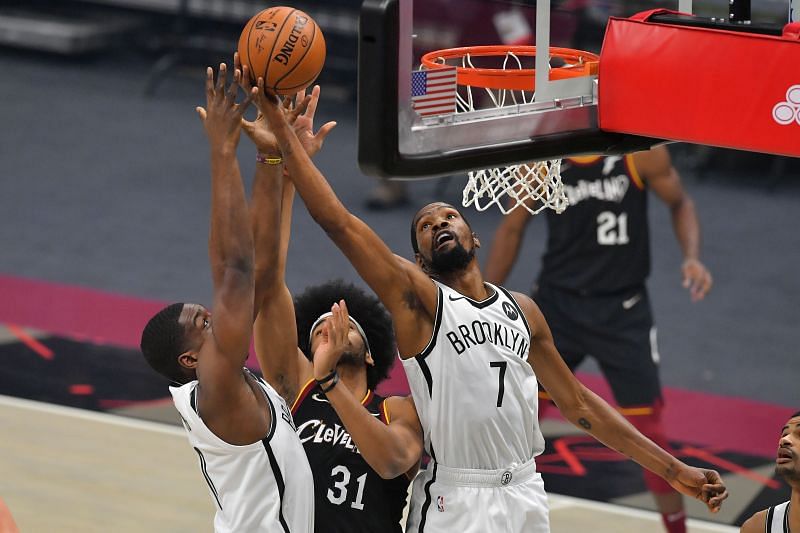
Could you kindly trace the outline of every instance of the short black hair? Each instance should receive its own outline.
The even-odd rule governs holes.
[[[415,254],[419,253],[419,247],[416,235],[416,224],[419,218],[418,216],[421,209],[431,204],[430,203],[425,206],[419,208],[412,219],[410,231],[411,242],[413,251]],[[458,209],[450,204],[443,202],[433,202],[436,203],[441,203],[447,206],[451,207],[456,210],[467,225],[472,232],[472,227],[466,216]]]
[[[373,390],[381,382],[387,378],[395,359],[396,347],[391,318],[378,299],[357,286],[340,279],[335,279],[322,284],[308,287],[304,292],[294,298],[294,303],[299,347],[308,359],[312,360],[310,345],[310,329],[319,316],[330,311],[332,305],[342,299],[346,302],[349,313],[362,327],[367,337],[374,362],[374,366],[367,365],[367,387]]]
[[[185,351],[185,329],[178,321],[185,304],[181,303],[173,303],[163,308],[150,319],[143,330],[140,343],[141,350],[148,363],[155,371],[173,381],[181,384],[187,382],[187,375],[178,362],[178,356]]]
[[[800,417],[800,410],[789,417],[789,419],[796,418],[796,417]]]

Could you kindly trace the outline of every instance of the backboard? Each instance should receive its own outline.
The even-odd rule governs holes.
[[[597,72],[561,80],[552,74],[559,65],[546,54],[526,55],[518,53],[488,57],[468,56],[474,66],[497,70],[505,67],[531,72],[529,90],[489,94],[483,88],[466,95],[458,69],[458,110],[425,117],[415,107],[412,80],[424,54],[438,50],[480,45],[535,46],[537,50],[549,50],[551,46],[599,49],[605,22],[592,25],[592,17],[603,19],[582,9],[554,7],[549,0],[365,0],[361,10],[359,45],[359,164],[366,174],[390,178],[411,178],[436,176],[511,163],[590,153],[619,153],[649,148],[662,140],[602,131],[597,126]],[[439,61],[448,65],[465,66],[463,57]]]
[[[683,15],[694,11],[690,0],[368,0],[362,5],[359,42],[359,164],[365,173],[388,178],[418,178],[586,154],[615,154],[646,149],[663,142],[680,141],[800,157],[795,123],[800,124],[800,104],[794,101],[798,79],[786,65],[797,64],[800,51],[799,26],[783,25],[797,18],[797,0],[766,0],[751,10],[750,0],[709,0],[697,6],[701,16]],[[641,21],[651,25],[632,47],[626,34],[603,45],[603,59],[595,69],[563,62],[563,57],[549,57],[559,47],[598,53],[609,21],[654,9],[677,8],[679,12],[656,13]],[[472,67],[483,68],[503,79],[516,69],[515,76],[524,83],[513,90],[500,90],[494,79],[488,83],[496,90],[475,87],[465,79],[476,71]],[[685,35],[705,34],[720,50],[696,68],[698,53],[690,38],[682,38],[682,47],[670,36],[672,31]],[[719,86],[742,88],[745,95],[728,98],[723,106],[717,95]],[[744,110],[754,117],[748,124],[764,123],[758,130],[730,122]],[[482,45],[505,45],[504,53],[487,58],[474,47]],[[576,66],[586,71],[578,77],[559,75]],[[438,104],[432,112],[430,86]],[[525,53],[520,45],[545,53]],[[723,45],[723,38],[734,39],[735,45]],[[650,78],[640,75],[643,69],[652,71]]]

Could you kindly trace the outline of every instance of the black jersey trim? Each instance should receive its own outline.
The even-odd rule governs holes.
[[[493,294],[485,299],[481,301],[477,301],[456,291],[459,296],[454,298],[452,295],[448,295],[449,301],[465,300],[469,303],[475,308],[482,309],[487,307],[492,304],[498,299],[499,295],[497,290],[495,289]],[[494,286],[488,283],[485,283],[485,286],[494,287]]]
[[[434,460],[433,465],[433,471],[431,479],[426,483],[424,488],[425,496],[425,500],[421,509],[421,516],[418,533],[423,533],[426,522],[428,511],[432,502],[431,487],[436,480],[437,468],[438,464]]]
[[[443,290],[437,284],[437,303],[436,316],[435,318],[433,332],[428,344],[421,353],[415,356],[418,360],[423,359],[429,355],[435,346],[442,319],[443,309]]]
[[[771,526],[774,515],[774,507],[769,507],[767,511],[766,522],[765,532],[770,533],[771,529]]]
[[[197,408],[196,394],[197,388],[197,384],[195,384],[190,394],[190,405],[191,407],[199,417],[199,412]]]
[[[783,529],[783,533],[790,533],[789,524],[788,519],[789,521],[789,516],[791,503],[788,503],[784,511]]]
[[[254,374],[248,369],[244,367],[245,374],[251,376],[255,381],[258,388],[264,396],[270,411],[270,426],[266,436],[265,436],[263,440],[270,441],[277,427],[276,414],[276,410],[268,393],[261,384],[262,382],[266,387],[266,382],[258,376]]]
[[[291,533],[283,513],[283,506],[285,487],[283,476],[271,447],[269,440],[265,438],[262,443],[268,456],[268,458],[278,490],[279,496],[279,521],[285,533]]]
[[[199,457],[201,471],[206,481],[209,488],[212,493],[217,504],[220,510],[223,510],[221,503],[219,499],[218,493],[216,488],[208,473],[206,461],[200,449],[193,447]]]
[[[424,357],[417,357],[416,359],[419,365],[425,379],[430,397],[432,398],[432,375],[430,369],[425,361]]]
[[[520,306],[516,300],[511,294],[508,290],[503,287],[497,286],[496,288],[501,290],[508,298],[517,310],[528,333],[529,339],[532,339],[532,335],[530,326],[525,315]]]

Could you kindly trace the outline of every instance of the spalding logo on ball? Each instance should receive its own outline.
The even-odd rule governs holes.
[[[320,73],[324,64],[326,53],[325,41],[320,28],[312,18],[302,11],[290,7],[280,6],[266,9],[252,17],[245,26],[241,34],[238,45],[238,52],[241,63],[248,67],[253,83],[260,77],[264,78],[265,87],[273,90],[280,95],[293,94],[311,85]]]

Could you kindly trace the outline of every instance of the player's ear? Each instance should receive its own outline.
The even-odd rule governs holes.
[[[375,362],[370,352],[368,350],[365,355],[365,363],[370,366],[374,366]]]
[[[194,370],[198,364],[198,360],[196,352],[192,351],[188,351],[183,353],[178,356],[178,362],[182,367]]]
[[[480,241],[476,233],[472,231],[472,235],[475,248],[480,248]]]

